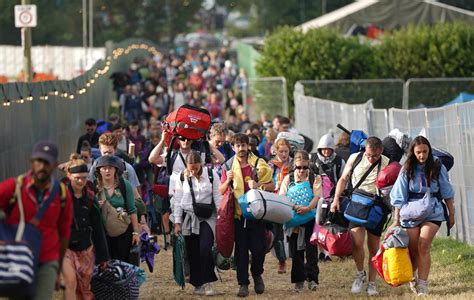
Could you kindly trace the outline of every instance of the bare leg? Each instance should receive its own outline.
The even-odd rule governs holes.
[[[365,257],[364,252],[364,245],[366,228],[362,227],[351,228],[351,235],[353,246],[353,251],[352,255],[358,272],[365,270],[364,269],[364,261]]]
[[[430,222],[427,222],[423,224],[422,223],[421,227],[418,245],[419,256],[418,259],[418,278],[426,281],[428,278],[431,263],[431,259],[430,252],[432,241],[439,229],[439,226]]]
[[[369,264],[369,281],[373,282],[374,280],[375,282],[376,274],[377,274],[375,269],[371,261],[372,257],[376,255],[377,252],[379,247],[380,237],[372,234],[373,233],[367,232],[367,241],[369,253],[368,266]]]
[[[409,238],[409,248],[410,256],[413,268],[413,272],[414,270],[415,274],[418,267],[418,262],[419,252],[418,248],[420,232],[420,227],[416,227],[412,228],[408,228],[407,231]]]

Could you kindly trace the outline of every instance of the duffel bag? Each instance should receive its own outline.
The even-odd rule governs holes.
[[[234,225],[234,216],[235,200],[233,190],[229,187],[224,194],[221,200],[219,208],[217,212],[216,229],[216,246],[220,254],[225,258],[230,258],[232,254],[234,245],[235,232]]]
[[[328,251],[329,255],[342,257],[347,256],[352,254],[352,242],[349,230],[337,224],[329,223],[324,224],[326,225],[320,225],[315,223],[315,225],[313,229],[313,233],[310,239],[310,243],[316,246],[317,245],[321,246],[324,250]]]
[[[351,222],[355,224],[360,225],[369,229],[375,229],[384,218],[384,214],[383,203],[378,200],[377,196],[362,190],[358,189],[352,193],[351,200],[344,213],[345,218]]]
[[[292,217],[293,212],[292,208],[292,204],[289,198],[285,196],[255,189],[251,189],[239,198],[239,204],[243,213],[244,218],[251,220],[263,220],[270,221],[275,223],[282,224],[289,221]]]
[[[163,126],[163,130],[169,133],[169,138],[176,136],[181,136],[190,140],[197,140],[203,138],[209,130],[211,126],[211,118],[210,114],[207,110],[187,104],[185,104],[169,114],[165,119]],[[171,139],[165,142],[169,147]]]

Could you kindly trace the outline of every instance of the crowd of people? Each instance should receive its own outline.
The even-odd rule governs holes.
[[[64,284],[66,299],[92,299],[91,278],[95,264],[105,268],[109,259],[116,259],[136,265],[140,264],[140,236],[143,232],[164,234],[164,247],[171,246],[167,237],[182,235],[185,240],[189,281],[196,295],[216,295],[213,284],[217,280],[213,249],[216,238],[216,219],[222,196],[231,187],[236,200],[253,188],[291,197],[295,189],[306,189],[307,205],[294,205],[294,209],[299,216],[314,212],[321,198],[332,197],[331,212],[342,211],[342,199],[347,186],[356,187],[374,195],[379,193],[375,183],[379,171],[391,162],[385,154],[382,141],[376,137],[368,137],[364,151],[350,154],[348,133],[341,133],[336,139],[331,133],[321,137],[313,153],[311,143],[291,127],[291,120],[283,116],[251,122],[242,105],[245,74],[237,70],[235,62],[226,49],[212,52],[197,50],[167,54],[135,61],[128,72],[113,74],[114,85],[120,104],[120,113],[110,115],[103,126],[91,118],[85,121],[86,133],[78,139],[77,147],[67,163],[59,164],[57,147],[51,142],[40,142],[35,145],[31,159],[31,169],[20,180],[10,179],[0,183],[0,208],[6,212],[6,223],[19,223],[20,208],[12,199],[23,202],[26,222],[34,218],[38,207],[46,206],[45,217],[35,221],[43,235],[34,299],[51,299],[55,285]],[[439,167],[428,140],[417,136],[406,151],[404,167],[390,194],[394,224],[407,229],[410,239],[410,253],[414,266],[414,278],[410,285],[417,295],[427,295],[431,243],[442,222],[447,221],[454,226],[453,192],[445,166]],[[275,268],[280,275],[287,272],[286,260],[292,259],[289,282],[294,284],[294,292],[302,292],[306,287],[311,291],[319,290],[319,262],[332,261],[328,253],[309,242],[314,225],[314,218],[299,226],[287,227],[280,224],[245,219],[237,203],[234,214],[235,242],[234,257],[238,288],[237,297],[249,296],[249,265],[255,293],[261,294],[265,292],[264,267],[267,250],[273,246],[276,254]],[[166,142],[170,137],[160,123],[166,115],[185,104],[206,108],[214,121],[205,141],[210,147],[201,147],[202,142],[178,137],[176,149],[167,149]],[[356,273],[351,292],[355,294],[362,293],[366,280],[364,244],[366,239],[369,251],[368,296],[378,295],[374,270],[369,260],[377,252],[390,207],[374,230],[349,222]],[[425,193],[433,195],[430,201],[436,201],[432,214],[416,222],[402,218],[399,211],[403,204]],[[52,188],[56,183],[53,174],[56,167],[65,172],[65,178],[60,184],[63,193],[54,193]],[[440,202],[434,197],[437,192],[446,200],[449,216],[446,220]],[[269,230],[273,233],[273,245],[267,245],[265,236]],[[300,136],[305,145],[296,144],[292,136]],[[165,191],[157,191],[154,187],[160,184],[166,186]],[[326,189],[324,175],[334,188]],[[15,196],[18,183],[21,197]]]

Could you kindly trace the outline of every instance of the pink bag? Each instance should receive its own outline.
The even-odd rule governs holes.
[[[322,186],[323,198],[326,199],[330,198],[331,196],[331,192],[334,187],[334,185],[329,177],[329,176],[322,174],[324,175],[321,175],[322,182]]]

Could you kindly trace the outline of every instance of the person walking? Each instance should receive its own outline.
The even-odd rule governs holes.
[[[177,183],[175,197],[174,211],[175,229],[176,235],[182,234],[185,238],[185,243],[189,261],[190,269],[190,283],[195,287],[194,294],[211,296],[215,294],[211,283],[218,280],[214,271],[215,267],[212,254],[212,247],[214,243],[217,209],[219,207],[221,196],[218,190],[219,184],[217,171],[202,166],[202,159],[198,152],[193,151],[186,157],[186,168],[180,175],[180,179]]]
[[[103,265],[109,260],[109,256],[106,237],[101,218],[101,213],[94,192],[86,187],[87,182],[88,170],[86,162],[76,154],[72,154],[66,168],[67,179],[69,179],[68,188],[73,200],[73,208],[74,215],[71,230],[71,237],[69,241],[69,245],[64,257],[62,270],[65,286],[65,297],[67,300],[74,299],[93,299],[94,296],[91,290],[91,280],[95,262],[97,262]]]
[[[53,299],[53,291],[59,283],[59,272],[62,267],[63,258],[67,248],[71,232],[71,227],[73,212],[71,195],[64,184],[54,179],[53,172],[57,168],[58,150],[56,145],[48,141],[41,141],[35,144],[31,158],[31,170],[16,179],[10,178],[0,183],[0,209],[4,211],[6,215],[5,223],[10,224],[18,224],[20,220],[20,214],[18,201],[22,202],[25,218],[25,223],[33,223],[42,234],[41,247],[39,255],[39,266],[36,273],[36,286],[32,299]],[[20,194],[14,197],[17,184],[21,184]],[[18,290],[18,298],[23,299],[20,294],[24,291]],[[38,220],[38,214],[41,210],[43,214]],[[16,199],[15,203],[10,201]]]
[[[330,209],[333,213],[340,210],[341,197],[348,183],[353,187],[361,189],[364,192],[375,197],[377,193],[377,189],[375,184],[379,171],[388,165],[389,160],[386,156],[382,155],[383,149],[382,141],[378,138],[373,136],[366,139],[366,146],[364,152],[355,153],[350,156],[345,167],[342,175],[337,184],[334,199]],[[378,249],[381,235],[385,224],[387,220],[387,215],[385,212],[383,216],[376,227],[372,229],[367,228],[349,221],[349,226],[353,243],[353,257],[357,270],[356,277],[352,285],[351,292],[358,295],[362,290],[367,277],[364,267],[364,262],[365,258],[364,247],[365,237],[367,231],[367,243],[369,254],[368,264],[369,266],[369,279],[366,293],[370,296],[374,296],[378,294],[375,283],[376,272],[371,262],[372,257],[375,256]]]
[[[130,183],[121,177],[121,172],[123,172],[123,164],[116,156],[102,156],[97,160],[96,169],[96,188],[99,205],[102,210],[107,237],[109,253],[112,259],[118,259],[130,263],[138,264],[140,262],[132,261],[134,256],[131,252],[132,246],[138,245],[139,241],[140,229],[137,216],[137,210],[134,199],[133,189]]]
[[[409,238],[409,249],[414,272],[414,279],[410,284],[410,288],[419,296],[424,296],[428,294],[428,278],[431,265],[431,258],[430,251],[432,242],[442,223],[446,221],[449,229],[455,225],[455,211],[453,203],[454,191],[449,179],[447,170],[440,160],[432,155],[432,148],[429,141],[424,136],[418,136],[412,142],[409,149],[408,156],[390,194],[391,202],[395,209],[393,226],[401,226],[407,230]],[[425,197],[429,197],[429,201],[425,202],[429,209],[427,215],[420,215],[407,204],[414,204]],[[446,208],[441,201],[445,200]],[[405,217],[411,214],[411,218]]]
[[[246,298],[249,294],[248,286],[250,282],[248,272],[250,250],[252,257],[250,270],[254,281],[254,289],[257,294],[262,294],[266,288],[262,277],[266,246],[265,243],[265,222],[253,221],[244,219],[239,204],[235,205],[235,246],[234,255],[237,267],[237,279],[240,287],[237,296]],[[251,153],[249,147],[249,138],[246,134],[237,133],[232,138],[233,151],[237,154],[225,163],[226,172],[222,172],[221,177],[221,184],[219,188],[219,193],[224,194],[232,182],[234,197],[237,199],[251,189],[260,189],[268,191],[274,191],[274,184],[271,177],[272,173],[270,168],[264,160]]]
[[[305,281],[307,281],[309,290],[314,291],[318,288],[319,280],[319,273],[317,253],[317,247],[313,245],[309,242],[313,229],[315,221],[313,217],[311,220],[296,227],[290,227],[285,230],[288,237],[289,237],[290,251],[292,259],[291,278],[291,282],[295,284],[294,291],[301,292],[304,288]],[[311,192],[305,194],[310,202],[308,206],[295,205],[294,210],[301,215],[308,214],[317,207],[318,201],[322,194],[321,181],[321,176],[312,174],[311,175],[309,154],[303,150],[299,150],[294,153],[293,166],[294,172],[290,173],[283,180],[279,192],[280,195],[287,195],[291,197],[293,191],[301,190],[307,186]],[[306,263],[303,261],[306,255]]]

